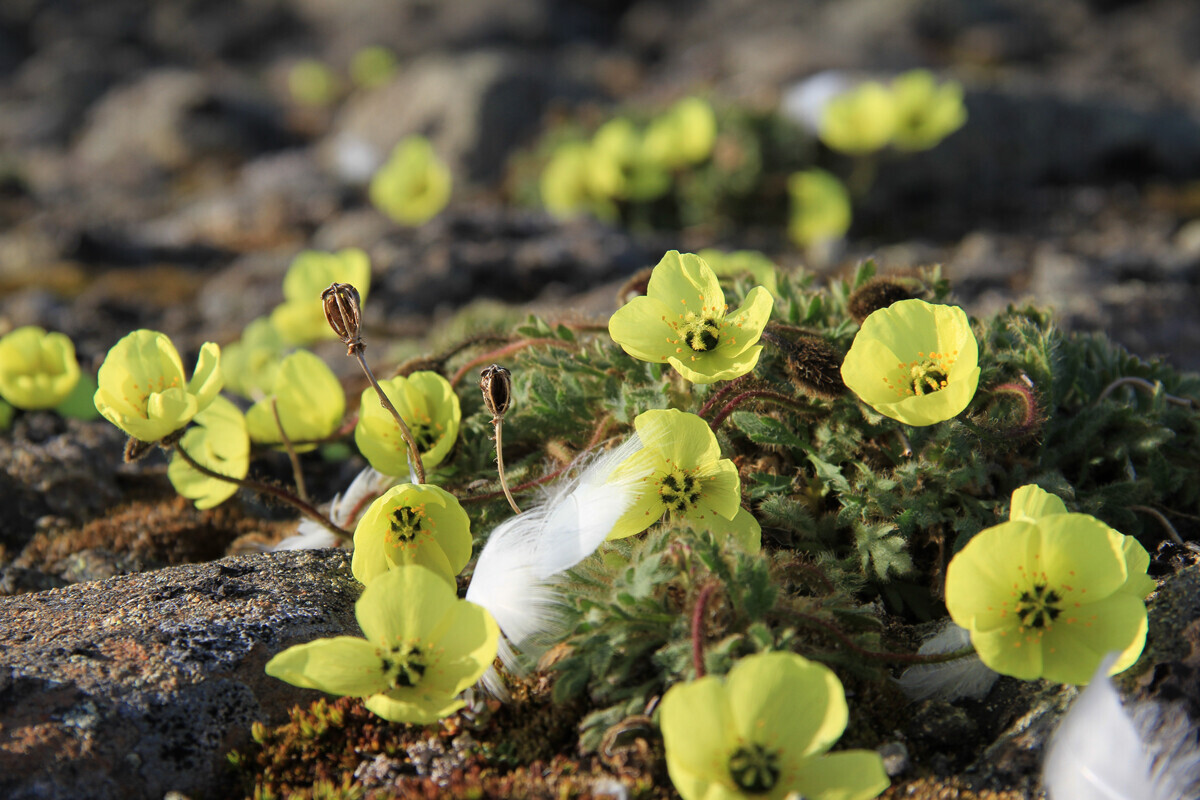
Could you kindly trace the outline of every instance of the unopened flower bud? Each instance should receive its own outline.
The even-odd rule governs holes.
[[[494,419],[502,418],[510,406],[511,400],[511,374],[509,370],[499,365],[494,364],[487,367],[481,371],[479,385],[482,392],[484,404],[488,412],[492,414]]]
[[[361,299],[358,290],[351,284],[334,282],[321,293],[325,317],[338,338],[348,347],[348,354],[352,355],[365,347],[360,336],[361,314]]]

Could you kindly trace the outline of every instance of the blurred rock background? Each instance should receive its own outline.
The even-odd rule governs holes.
[[[819,71],[834,68],[886,75],[922,65],[966,85],[970,122],[936,149],[888,165],[860,206],[845,250],[818,269],[834,270],[874,253],[884,268],[942,261],[970,310],[981,314],[1023,296],[1057,307],[1068,327],[1106,330],[1141,355],[1163,354],[1181,367],[1200,368],[1200,44],[1200,7],[1187,0],[796,0],[551,0],[430,2],[426,0],[6,0],[0,7],[0,330],[35,322],[73,336],[84,364],[95,367],[116,338],[137,325],[164,330],[187,350],[210,338],[225,343],[281,299],[280,280],[293,254],[304,248],[363,247],[372,256],[378,287],[369,313],[405,332],[422,332],[430,316],[479,297],[569,305],[570,297],[655,262],[664,249],[747,245],[736,232],[713,242],[703,229],[641,236],[586,220],[565,225],[506,201],[507,159],[555,121],[582,108],[659,108],[690,92],[703,91],[717,103],[771,109],[789,86]],[[399,229],[366,202],[364,182],[401,136],[425,133],[455,173],[452,205],[437,219],[417,229]],[[340,81],[328,106],[302,105],[288,91],[290,70],[309,57],[326,63]],[[394,52],[399,68],[381,87],[356,89],[347,76],[354,54],[375,44]],[[781,238],[769,252],[784,266],[801,265],[803,257]]]

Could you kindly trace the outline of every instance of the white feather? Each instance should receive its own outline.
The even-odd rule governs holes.
[[[949,701],[965,697],[979,700],[988,693],[999,675],[984,664],[976,654],[951,661],[913,666],[903,672],[897,682],[907,697],[913,701],[936,699]],[[950,622],[919,648],[918,653],[927,655],[947,653],[963,649],[971,644],[968,630]]]
[[[1200,797],[1200,748],[1196,740],[1196,727],[1179,705],[1162,705],[1149,701],[1134,704],[1131,713],[1123,707],[1119,694],[1107,673],[1116,657],[1115,652],[1104,659],[1090,683],[1077,697],[1049,743],[1043,771],[1043,783],[1051,800],[1177,800]]]
[[[329,506],[329,517],[338,527],[347,528],[366,507],[365,501],[368,497],[380,495],[395,482],[394,478],[367,467],[358,474],[344,493],[336,494]],[[271,548],[272,552],[288,550],[317,549],[336,547],[338,543],[337,537],[322,525],[306,517],[298,525],[297,534],[284,539]]]
[[[594,458],[576,477],[555,488],[546,500],[501,523],[492,532],[478,560],[465,598],[489,610],[503,633],[498,655],[508,670],[518,670],[516,650],[546,644],[561,632],[563,603],[556,578],[592,554],[604,542],[619,518],[635,500],[633,481],[608,482],[613,469],[642,446],[636,434],[621,446]],[[490,674],[483,679],[484,688],[498,697],[505,695],[498,675]]]
[[[1119,696],[1107,673],[1117,654],[1111,654],[1104,659],[1091,682],[1077,697],[1049,743],[1043,771],[1043,782],[1051,800],[1161,800],[1150,783],[1150,759],[1133,723],[1122,707]]]

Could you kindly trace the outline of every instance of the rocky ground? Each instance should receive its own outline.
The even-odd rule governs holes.
[[[967,310],[979,315],[1025,299],[1054,307],[1068,329],[1104,331],[1139,354],[1200,370],[1200,7],[1189,0],[891,0],[683,2],[641,0],[424,2],[420,0],[16,1],[0,5],[0,332],[32,323],[70,334],[85,368],[94,371],[113,342],[136,326],[162,330],[193,354],[206,339],[226,343],[281,300],[281,277],[298,251],[359,246],[372,256],[374,287],[366,313],[382,355],[394,339],[423,336],[457,309],[482,298],[531,305],[547,314],[605,315],[614,308],[615,286],[671,249],[760,247],[784,266],[834,274],[873,254],[884,270],[941,262]],[[0,441],[0,594],[0,683],[0,773],[32,776],[11,797],[115,796],[126,774],[141,774],[147,798],[174,789],[203,793],[229,744],[265,715],[277,720],[296,697],[259,684],[263,654],[314,633],[313,603],[346,610],[348,599],[316,574],[346,576],[335,555],[268,563],[240,555],[291,533],[295,523],[259,510],[199,512],[171,495],[161,460],[122,465],[123,435],[111,426],[28,413]],[[843,246],[814,260],[791,247],[778,231],[630,231],[583,219],[565,224],[508,202],[508,158],[558,117],[581,106],[658,107],[699,88],[721,102],[770,109],[793,83],[826,68],[886,73],[925,65],[966,85],[969,123],[935,150],[883,167]],[[363,183],[400,136],[425,133],[451,165],[456,182],[451,207],[424,227],[401,229],[367,204]],[[300,106],[289,94],[286,76],[300,57],[318,57],[343,74],[356,50],[384,43],[399,56],[399,73],[381,88],[349,89],[327,107]],[[358,469],[355,462],[314,477],[319,487],[337,491]],[[180,767],[173,759],[182,742],[203,742],[201,762]],[[68,775],[46,767],[59,752],[86,755]],[[334,345],[319,351],[347,379],[355,367]],[[1187,651],[1178,654],[1168,684],[1196,669]]]

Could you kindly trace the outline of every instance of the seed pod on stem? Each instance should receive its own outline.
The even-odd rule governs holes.
[[[326,320],[342,342],[348,346],[347,355],[355,357],[375,390],[382,406],[392,414],[407,445],[410,468],[418,485],[425,482],[424,466],[421,461],[420,453],[410,429],[380,386],[364,357],[365,345],[361,336],[361,298],[357,289],[351,284],[334,282],[321,293]]]
[[[520,514],[521,510],[517,505],[507,484],[502,453],[502,430],[503,418],[511,403],[511,374],[509,370],[497,364],[493,364],[481,370],[479,385],[482,393],[484,405],[487,411],[492,414],[492,422],[494,426],[498,471],[502,489],[514,513]]]

